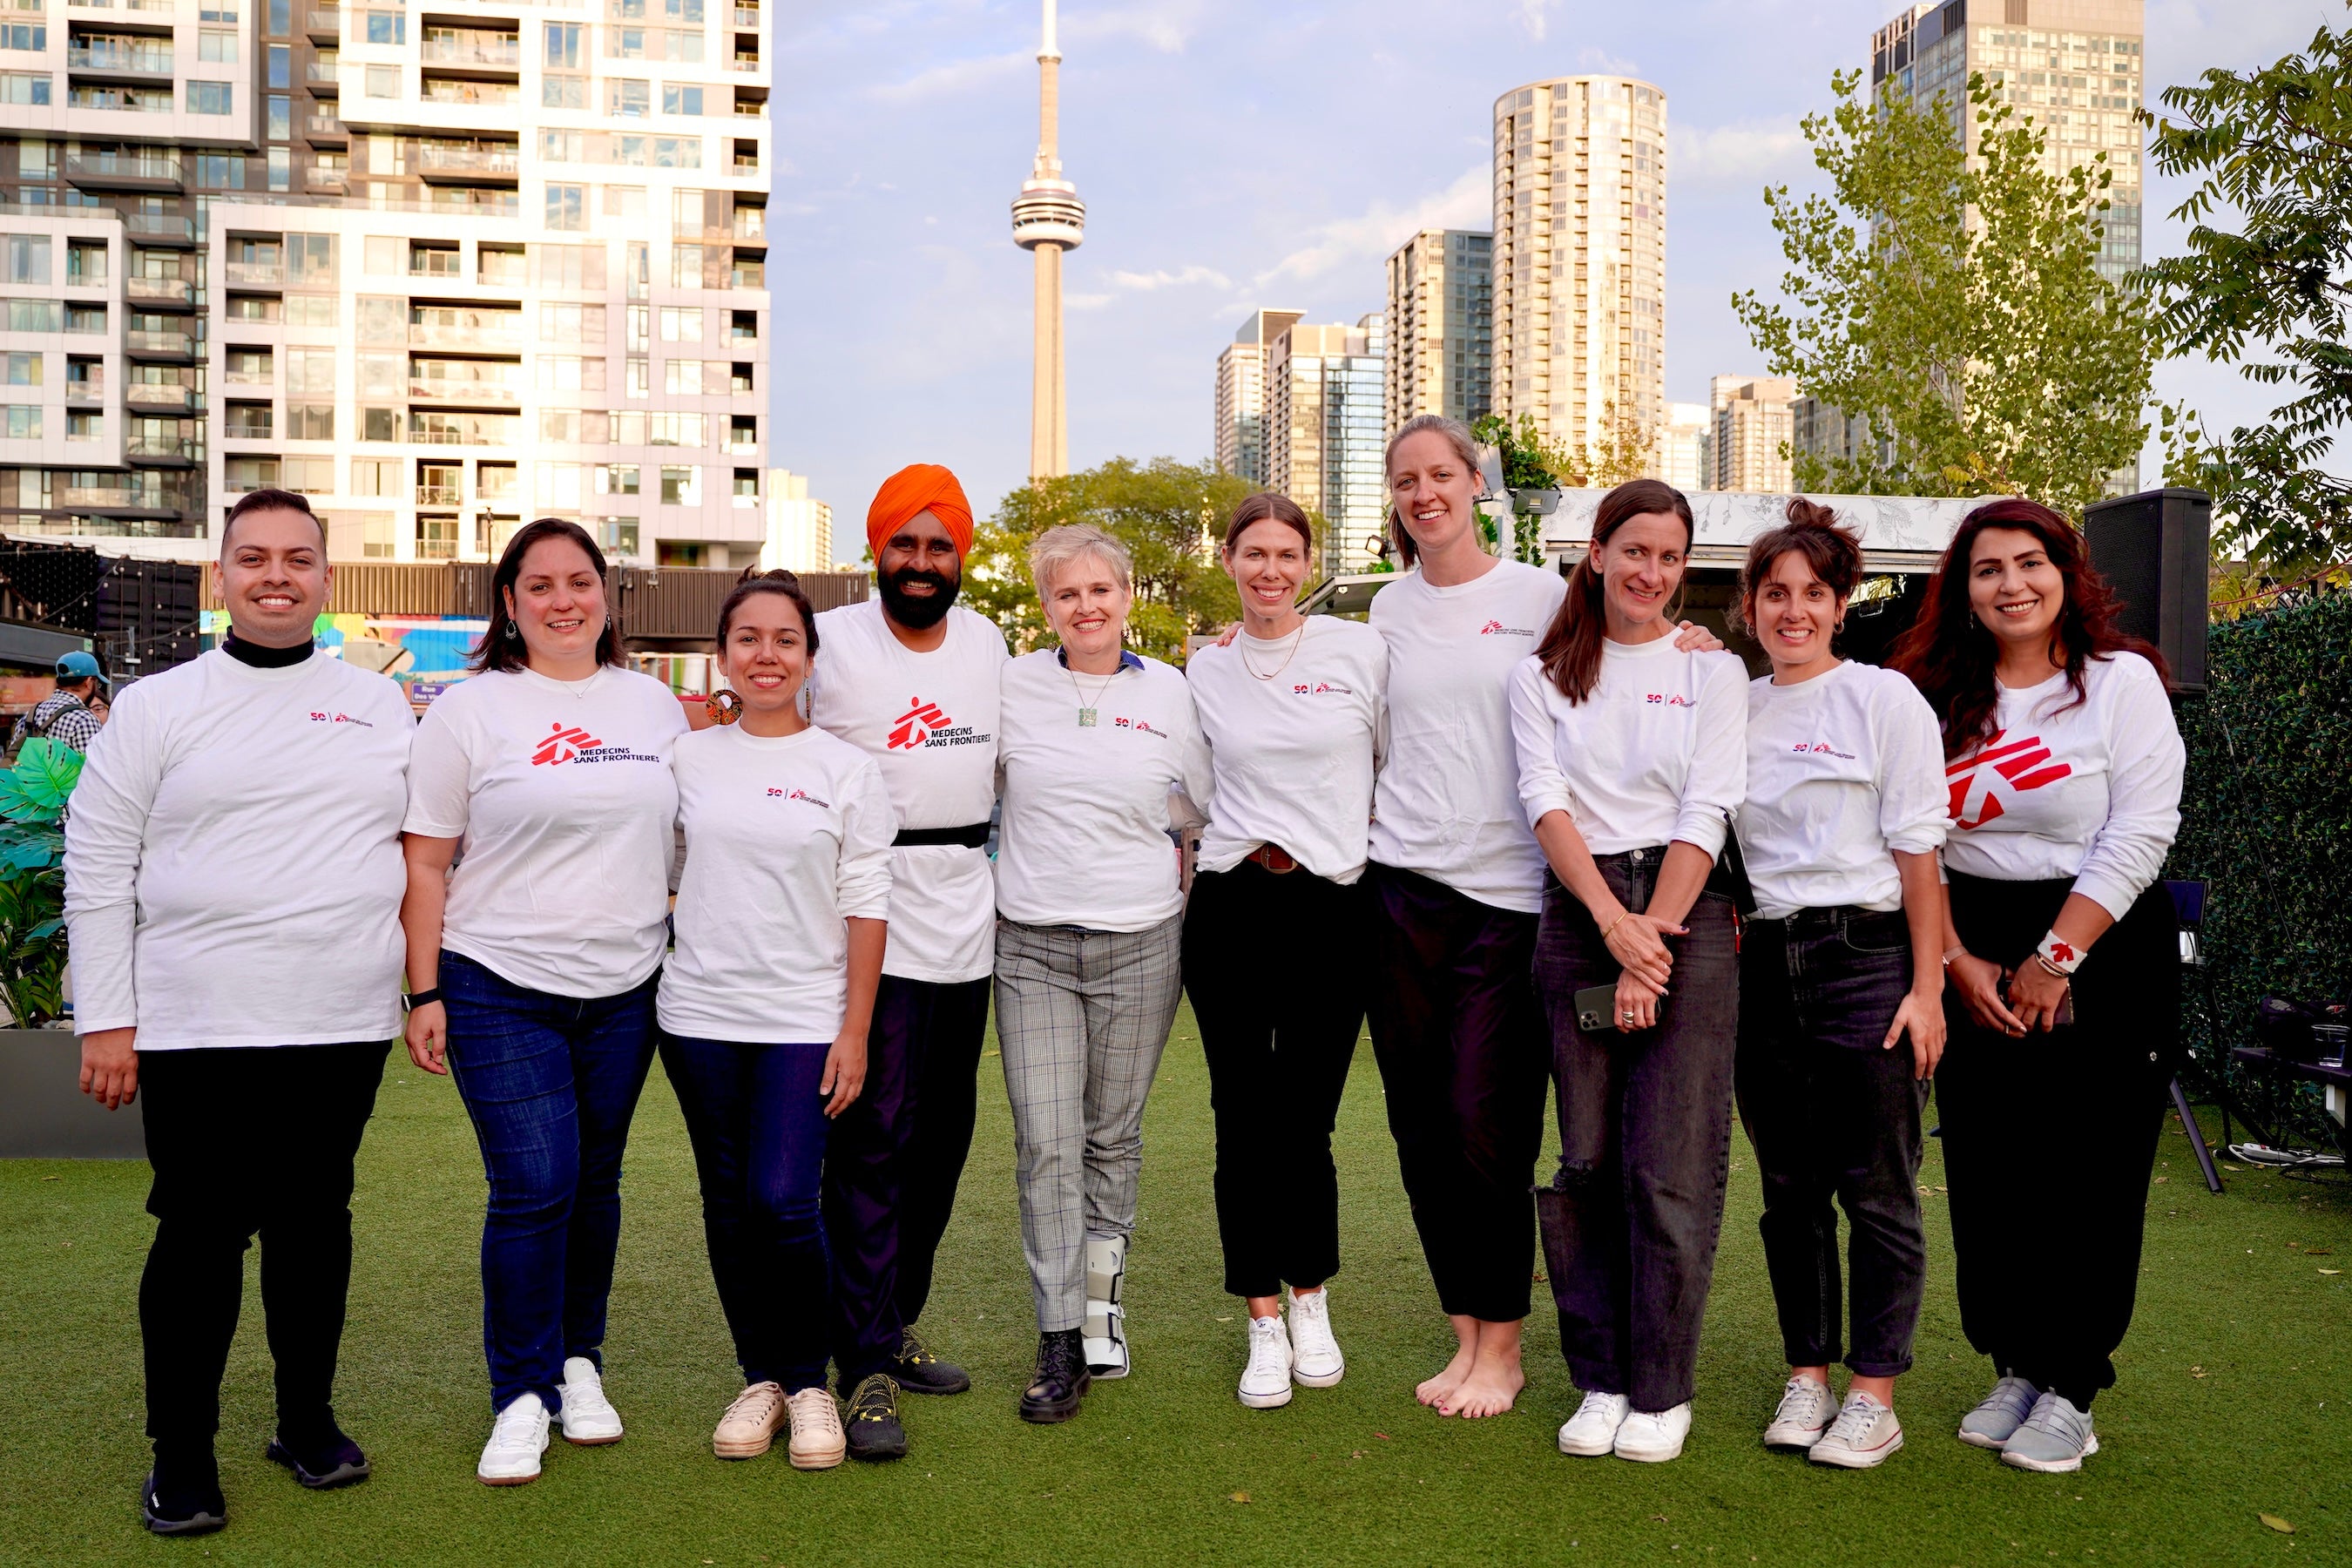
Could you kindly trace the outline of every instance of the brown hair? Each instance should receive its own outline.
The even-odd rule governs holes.
[[[1858,538],[1839,523],[1832,508],[1799,496],[1790,499],[1786,509],[1786,523],[1756,538],[1738,574],[1732,618],[1752,637],[1754,596],[1769,578],[1780,556],[1793,552],[1804,557],[1814,577],[1830,587],[1842,605],[1850,597],[1864,574],[1864,556]]]
[[[1269,521],[1286,525],[1297,533],[1311,563],[1315,547],[1311,522],[1303,510],[1285,495],[1272,491],[1260,491],[1244,498],[1236,507],[1225,531],[1221,549],[1229,557],[1242,534],[1255,522]]]
[[[743,603],[755,595],[771,594],[785,597],[796,607],[804,627],[806,653],[813,659],[820,644],[814,610],[796,574],[780,568],[764,572],[747,567],[722,603],[719,615],[714,645],[722,655],[733,617]]]
[[[1686,551],[1695,528],[1694,514],[1685,494],[1662,481],[1644,479],[1626,482],[1607,492],[1599,502],[1588,552],[1570,574],[1566,595],[1536,651],[1546,676],[1573,706],[1591,697],[1601,672],[1606,622],[1603,578],[1592,560],[1619,528],[1636,516],[1657,514],[1678,516],[1685,528]]]
[[[1479,463],[1478,445],[1468,426],[1461,421],[1435,414],[1423,414],[1405,422],[1388,441],[1383,454],[1383,475],[1390,473],[1396,449],[1408,437],[1433,431],[1446,439],[1480,489],[1485,489]],[[1387,511],[1390,545],[1407,570],[1417,564],[1419,550],[1392,500]],[[1473,526],[1476,523],[1474,508]]]
[[[240,518],[251,512],[282,510],[295,511],[310,519],[319,529],[322,552],[328,543],[325,522],[318,517],[307,498],[299,493],[276,488],[265,488],[247,492],[230,508],[226,517],[220,537],[222,554],[226,557],[234,523]]]
[[[509,539],[491,579],[487,628],[467,663],[472,672],[511,672],[526,668],[525,650],[506,598],[519,579],[523,560],[531,547],[547,539],[569,541],[583,552],[599,579],[606,597],[607,618],[595,647],[599,664],[618,665],[624,662],[621,639],[611,603],[609,570],[601,548],[578,523],[566,520],[542,517],[523,526]]]
[[[2168,679],[2169,675],[2159,649],[2116,628],[2117,599],[2090,564],[2081,537],[2066,519],[2046,507],[2024,499],[2002,499],[1969,512],[1929,579],[1916,622],[1896,644],[1891,664],[1909,678],[1941,718],[1947,760],[1991,736],[1998,704],[1998,642],[1975,616],[1968,590],[1973,545],[1982,532],[1998,527],[2035,535],[2063,580],[2063,603],[2051,633],[2051,654],[2063,663],[2074,707],[2086,700],[2085,667],[2089,659],[2127,650],[2144,657]]]

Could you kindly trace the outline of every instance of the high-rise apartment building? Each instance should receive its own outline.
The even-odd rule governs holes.
[[[1385,516],[1383,397],[1384,322],[1376,312],[1361,318],[1356,326],[1290,323],[1269,343],[1266,364],[1266,421],[1268,436],[1268,488],[1282,492],[1309,512],[1319,512],[1327,523],[1321,569],[1331,575],[1364,571],[1377,555]]]
[[[2046,134],[2046,164],[2055,174],[2090,163],[2103,152],[2113,173],[2100,270],[2117,280],[2141,264],[2143,129],[2134,117],[2144,102],[2144,0],[1939,0],[1909,6],[1872,36],[1872,82],[1922,100],[1943,93],[1973,155],[1981,132],[1969,108],[1968,83],[1971,73],[1981,73],[2002,91],[2019,120],[2030,117]]]
[[[771,468],[767,474],[767,532],[758,563],[762,570],[786,569],[796,573],[828,572],[835,565],[833,554],[832,510],[827,502],[808,496],[808,478],[785,468]]]
[[[1305,315],[1301,310],[1255,310],[1220,354],[1216,369],[1214,455],[1219,469],[1242,477],[1257,487],[1269,482],[1265,378],[1267,353],[1276,339]]]
[[[1547,79],[1502,94],[1494,110],[1493,408],[1514,424],[1528,414],[1549,442],[1571,451],[1604,449],[1612,418],[1656,429],[1664,421],[1666,100],[1659,88],[1632,79],[1597,75]]]
[[[16,178],[0,222],[8,301],[0,371],[12,395],[0,419],[0,526],[28,532],[207,538],[237,494],[273,484],[312,496],[338,559],[432,560],[493,555],[523,518],[577,518],[620,559],[719,565],[749,563],[762,547],[768,301],[764,272],[772,24],[760,0],[459,0],[436,10],[368,0],[345,7],[286,0],[48,0],[46,12],[15,0],[20,20],[1,29],[0,171]]]
[[[1660,426],[1654,467],[1655,477],[1685,492],[1714,488],[1712,464],[1713,411],[1706,405],[1678,402],[1667,404],[1664,422]]]
[[[1387,263],[1385,429],[1390,435],[1416,415],[1438,414],[1468,423],[1483,417],[1491,410],[1491,331],[1492,236],[1484,232],[1424,228],[1391,255]]]
[[[1796,383],[1787,378],[1718,375],[1709,382],[1713,426],[1711,441],[1711,481],[1706,488],[1721,490],[1776,493],[1792,489],[1792,467],[1788,453],[1793,432],[1791,405],[1797,395]]]

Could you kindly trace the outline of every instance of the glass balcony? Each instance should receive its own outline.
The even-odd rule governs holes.
[[[342,12],[340,5],[311,6],[307,12],[306,27],[308,35],[315,40],[337,39],[341,35]]]
[[[226,279],[230,285],[272,287],[280,286],[284,278],[282,261],[229,261],[225,266]]]
[[[420,484],[415,487],[415,503],[423,506],[455,507],[463,503],[462,486],[456,484]]]
[[[69,183],[87,188],[130,190],[180,191],[183,181],[183,167],[177,153],[154,147],[126,151],[93,151],[70,154],[66,160],[65,174]]]
[[[306,118],[305,125],[306,134],[313,138],[342,139],[349,135],[342,121],[334,115],[313,114]]]
[[[340,58],[314,58],[305,67],[304,79],[307,85],[340,85]]]
[[[125,456],[132,459],[167,460],[173,461],[185,460],[193,456],[194,444],[181,436],[142,434],[130,436],[125,442]]]
[[[133,355],[183,357],[193,357],[194,344],[192,337],[184,331],[148,329],[131,329],[124,333],[124,350]]]
[[[170,77],[173,71],[172,46],[150,40],[95,37],[76,39],[68,44],[68,69],[110,73]]]
[[[105,395],[105,384],[102,375],[93,375],[88,379],[68,382],[65,392],[68,405],[86,406],[102,402]]]
[[[468,147],[424,143],[416,149],[415,165],[421,174],[430,176],[436,174],[467,176],[515,177],[519,172],[519,149],[512,147]]]
[[[520,403],[519,390],[512,384],[485,377],[475,377],[412,375],[409,395],[413,399],[430,402],[478,403],[510,406]]]
[[[431,103],[467,105],[515,105],[520,102],[519,85],[511,82],[477,81],[426,77],[423,83],[423,100]]]
[[[122,218],[127,237],[134,241],[148,243],[173,243],[188,245],[194,243],[195,230],[193,219],[176,216],[133,213],[125,213]]]
[[[192,405],[192,390],[184,385],[133,382],[124,388],[124,402],[127,407],[142,412],[186,412]]]
[[[180,279],[131,277],[124,280],[124,298],[129,303],[154,308],[189,310],[194,307],[193,284]]]
[[[758,5],[736,5],[733,8],[733,22],[736,26],[756,28],[760,24],[761,13]]]
[[[765,212],[763,207],[736,207],[733,213],[732,238],[740,241],[760,241],[765,238]]]
[[[412,314],[408,338],[413,346],[447,348],[519,348],[526,342],[522,312],[511,310],[490,310],[459,307],[434,307]]]
[[[427,65],[470,66],[519,70],[520,51],[518,35],[467,30],[427,28],[421,42],[421,60]]]

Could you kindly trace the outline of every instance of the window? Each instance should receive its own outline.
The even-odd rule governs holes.
[[[609,553],[635,556],[639,552],[639,523],[635,520],[624,518],[604,518],[596,522],[594,531],[601,548]]]
[[[704,112],[704,89],[701,86],[673,83],[665,83],[663,87],[663,113],[669,115],[699,116]]]
[[[724,362],[704,362],[694,360],[672,359],[665,362],[665,392],[671,395],[698,395],[707,391],[721,391],[720,376],[705,376],[706,370],[724,373]]]
[[[234,493],[268,488],[280,488],[282,468],[278,458],[267,457],[231,457],[225,459],[225,479],[227,489]]]
[[[233,321],[278,321],[283,320],[279,300],[268,297],[231,295],[226,303],[226,318]]]
[[[603,291],[606,286],[606,247],[603,245],[551,245],[530,247],[538,283],[546,288]]]
[[[363,96],[374,99],[396,100],[401,97],[401,68],[395,65],[371,65],[365,67]]]
[[[285,303],[285,321],[289,325],[335,328],[340,326],[340,300],[335,295],[288,295]]]
[[[542,108],[581,110],[587,110],[588,78],[581,76],[551,74],[542,78]]]
[[[583,468],[577,463],[538,463],[534,484],[534,506],[541,510],[554,509],[576,510],[583,501]]]
[[[52,79],[48,75],[21,72],[0,72],[0,104],[47,106],[52,103]]]
[[[230,115],[233,111],[233,89],[231,83],[192,80],[187,83],[187,107],[190,113],[214,115]]]
[[[737,253],[731,264],[730,285],[738,289],[764,289],[764,258]]]
[[[282,94],[272,94],[267,100],[267,138],[272,141],[289,141],[292,135],[290,98]]]
[[[461,251],[457,242],[412,242],[410,247],[408,271],[414,277],[456,278],[460,276]]]
[[[645,445],[701,447],[708,444],[706,416],[698,413],[654,413],[643,416],[646,421]]]
[[[501,246],[483,243],[478,248],[478,281],[481,283],[522,287],[528,276],[524,248],[519,246]]]
[[[604,189],[604,216],[640,222],[646,216],[646,187],[638,185],[606,185]]]
[[[627,306],[626,345],[630,351],[642,351],[648,346],[650,307],[639,305]]]
[[[603,357],[585,358],[578,356],[543,355],[539,358],[538,384],[541,390],[562,391],[601,391],[605,389],[606,361]]]
[[[407,301],[403,298],[360,296],[357,301],[358,341],[362,342],[405,342],[407,336]]]
[[[663,466],[660,470],[660,502],[667,505],[698,505],[700,501],[700,468],[697,466]]]
[[[101,441],[104,437],[104,416],[102,413],[69,411],[67,416],[67,440],[71,441]]]
[[[233,31],[205,29],[199,33],[199,58],[201,62],[234,64],[237,59],[237,35]]]
[[[738,415],[730,416],[728,441],[729,449],[740,452],[753,451],[758,447],[757,416]]]
[[[547,69],[577,71],[584,68],[583,37],[585,29],[581,24],[550,23],[545,25],[545,53],[543,64]]]
[[[511,501],[520,497],[520,471],[516,464],[483,462],[478,465],[476,491],[478,500],[495,502]]]
[[[406,260],[406,241],[398,236],[366,236],[363,244],[363,268],[366,275],[379,277],[396,277],[404,275]]]
[[[285,255],[289,285],[297,288],[332,288],[337,282],[336,237],[331,234],[289,233],[285,237]]]
[[[648,396],[650,384],[648,358],[640,354],[627,356],[625,395],[632,398],[643,398]]]
[[[458,552],[458,521],[456,517],[439,516],[420,516],[417,521],[416,556],[424,560],[454,560]]]
[[[220,189],[244,189],[246,183],[246,158],[240,153],[202,153],[195,156],[196,182],[199,185]]]
[[[543,303],[541,311],[541,338],[542,342],[572,343],[602,343],[605,339],[605,306]]]
[[[17,234],[5,236],[6,278],[10,283],[47,284],[50,281],[51,240],[49,237]]]
[[[635,496],[640,494],[640,469],[636,464],[606,464],[596,467],[594,487],[596,494]]]
[[[667,342],[700,342],[704,341],[704,310],[695,307],[661,307],[660,311],[661,340]]]
[[[551,183],[546,186],[544,226],[551,231],[574,232],[585,230],[585,191],[583,186]]]
[[[232,384],[270,385],[274,381],[273,351],[268,348],[233,347],[225,350],[226,383]]]
[[[361,419],[360,440],[372,442],[398,442],[401,438],[400,410],[393,407],[363,407],[359,411]]]
[[[29,52],[45,52],[47,46],[46,26],[40,24],[0,23],[0,49],[16,50]]]
[[[575,131],[542,130],[540,134],[541,156],[543,161],[560,163],[580,163],[585,161],[585,133]]]
[[[284,89],[291,87],[291,49],[287,45],[268,45],[267,48],[267,86],[272,89]]]
[[[610,118],[642,119],[650,111],[650,83],[641,79],[608,79],[605,111]]]
[[[330,348],[290,346],[286,351],[286,391],[289,399],[305,398],[331,401],[336,392],[336,350]]]
[[[104,241],[68,240],[67,282],[69,286],[98,286],[107,283],[109,272],[109,247]]]
[[[759,469],[739,468],[733,470],[733,494],[740,500],[747,498],[755,500],[759,496]]]
[[[334,458],[323,456],[299,456],[283,458],[281,487],[297,493],[308,495],[330,495],[335,492]]]
[[[731,364],[729,390],[731,394],[746,395],[755,393],[753,364],[750,363],[738,362]]]
[[[397,498],[401,486],[401,460],[394,458],[353,458],[352,462],[352,492],[357,496],[373,498]]]
[[[12,386],[38,386],[43,385],[44,355],[37,353],[10,353],[0,356],[0,380]]]
[[[736,310],[731,313],[730,336],[734,341],[750,342],[758,340],[757,312],[750,310]]]
[[[364,37],[368,43],[398,45],[405,43],[405,15],[400,11],[372,11],[362,12]]]
[[[226,409],[226,435],[236,439],[271,439],[274,434],[273,406],[267,404],[229,404]]]
[[[291,149],[287,147],[271,147],[265,150],[267,178],[267,188],[271,191],[289,191],[291,186],[292,159]]]
[[[45,301],[10,301],[8,322],[10,330],[57,331],[54,308]],[[100,305],[69,305],[66,308],[64,330],[69,333],[105,334],[108,331],[107,306]],[[47,315],[47,324],[37,328],[20,325],[17,310],[19,304],[37,304]]]
[[[396,515],[387,511],[369,511],[357,514],[362,542],[362,559],[392,559],[396,553]]]

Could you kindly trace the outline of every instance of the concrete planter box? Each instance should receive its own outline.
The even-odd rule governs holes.
[[[109,1111],[79,1090],[80,1052],[77,1036],[69,1030],[0,1028],[0,1158],[90,1159],[145,1159],[142,1103]]]

